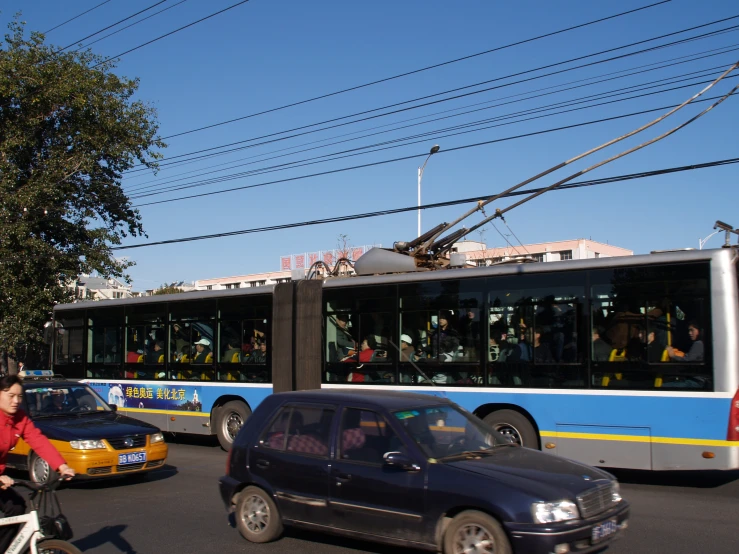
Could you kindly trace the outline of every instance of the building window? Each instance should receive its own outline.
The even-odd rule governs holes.
[[[207,285],[206,288],[206,290],[211,290],[213,289],[212,285]]]
[[[595,251],[594,256],[595,258],[599,258],[600,257],[600,253],[596,252]]]
[[[225,288],[228,289],[236,289],[240,288],[240,283],[228,283],[230,284],[225,284]]]
[[[535,261],[540,262],[545,262],[545,255],[544,253],[541,253],[537,254],[532,254],[531,256]]]
[[[559,252],[560,258],[560,260],[572,260],[573,258],[572,254],[572,250],[567,250],[565,251],[561,251]]]
[[[291,278],[287,277],[289,278],[279,278],[275,279],[275,282],[278,284],[283,283],[287,283],[291,281]]]
[[[249,282],[249,286],[251,287],[255,287],[262,286],[266,285],[266,280],[256,280],[258,281],[253,281]]]

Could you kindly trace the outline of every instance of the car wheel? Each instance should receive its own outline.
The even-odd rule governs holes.
[[[237,527],[242,536],[251,542],[258,543],[265,543],[277,539],[283,533],[283,525],[276,505],[270,496],[263,490],[257,487],[251,486],[242,491],[236,506],[236,519]]]
[[[52,470],[48,463],[34,452],[32,452],[29,457],[29,476],[31,481],[37,484],[47,484],[54,479],[58,478],[58,474]]]
[[[251,414],[249,409],[242,401],[231,401],[218,408],[216,420],[216,433],[221,446],[225,451],[229,451],[241,428]]]
[[[503,527],[492,517],[482,512],[469,510],[462,512],[451,521],[444,535],[443,546],[443,554],[512,554],[511,546]]]
[[[484,422],[503,435],[508,437],[522,446],[529,448],[538,449],[539,445],[538,436],[532,424],[525,416],[514,410],[499,410],[489,414],[484,418]]]

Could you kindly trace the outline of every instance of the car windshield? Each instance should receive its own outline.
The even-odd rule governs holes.
[[[430,460],[449,461],[461,458],[479,457],[491,454],[497,446],[518,446],[516,444],[478,419],[455,406],[443,405],[392,412],[405,428],[406,431]]]
[[[27,385],[24,387],[25,403],[28,412],[31,417],[52,417],[58,415],[83,414],[110,411],[109,407],[97,393],[87,386],[82,384],[76,385],[53,385],[48,383]]]

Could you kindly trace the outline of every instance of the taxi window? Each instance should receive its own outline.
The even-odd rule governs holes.
[[[27,386],[24,390],[25,401],[29,414],[33,417],[52,416],[56,414],[60,415],[79,414],[110,410],[106,403],[91,389],[85,386],[53,386],[41,385],[35,386]]]

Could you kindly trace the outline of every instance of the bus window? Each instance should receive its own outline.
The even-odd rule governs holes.
[[[82,316],[83,312],[70,312],[56,317],[57,325],[55,343],[55,363],[60,364],[77,364],[82,363],[83,349],[83,330],[84,320]]]

